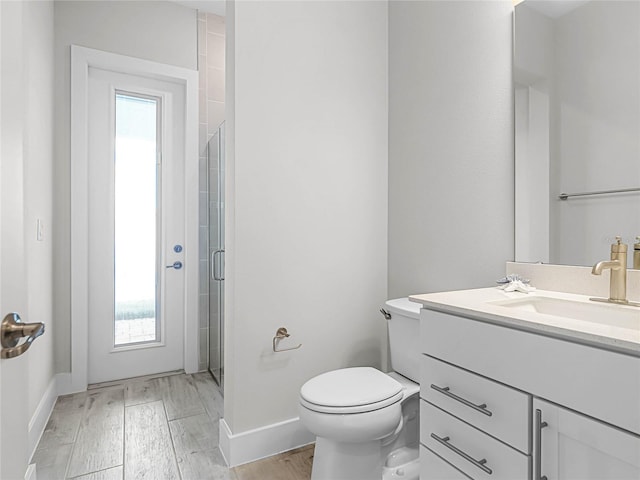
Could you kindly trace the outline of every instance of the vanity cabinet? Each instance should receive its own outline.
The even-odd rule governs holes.
[[[462,315],[423,308],[421,312],[421,405],[420,430],[421,452],[421,480],[437,480],[441,478],[562,480],[617,479],[640,480],[640,358],[483,321]]]
[[[578,479],[582,480],[623,479],[640,479],[640,442],[638,437],[588,417],[542,400],[533,399],[534,419],[535,450],[534,474],[536,479],[545,478],[551,480]]]

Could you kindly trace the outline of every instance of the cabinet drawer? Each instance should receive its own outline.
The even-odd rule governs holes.
[[[420,437],[421,443],[461,471],[473,479],[500,479],[509,480],[530,478],[530,457],[508,446],[422,400],[420,414],[421,424],[421,432]]]
[[[465,475],[455,468],[422,445],[420,447],[420,480],[469,480],[469,477]]]
[[[531,453],[530,430],[530,396],[526,394],[427,356],[423,355],[421,369],[421,394],[422,398],[527,454]]]

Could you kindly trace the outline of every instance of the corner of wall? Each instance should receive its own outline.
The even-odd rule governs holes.
[[[25,70],[25,85],[24,186],[26,270],[27,309],[24,320],[28,322],[45,322],[47,332],[37,340],[28,352],[29,384],[28,407],[30,416],[38,410],[41,397],[46,395],[54,374],[54,337],[57,326],[53,309],[53,232],[54,226],[52,205],[54,184],[54,93],[54,7],[52,2],[24,2],[23,23]]]
[[[225,210],[225,290],[224,294],[225,318],[224,343],[228,346],[234,345],[235,337],[235,172],[235,83],[236,4],[235,0],[226,0],[225,71],[225,159],[226,163],[225,182],[226,201]],[[235,397],[235,374],[236,370],[235,353],[234,348],[225,348],[224,355],[225,372],[224,421],[230,433],[234,427],[235,411],[233,399]]]
[[[300,419],[296,417],[292,419],[234,435],[223,418],[220,422],[219,428],[220,434],[220,449],[229,467],[233,467],[271,456],[309,444],[315,441],[315,436],[301,424]]]

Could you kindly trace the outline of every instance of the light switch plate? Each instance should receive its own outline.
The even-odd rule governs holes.
[[[36,232],[36,240],[41,242],[42,240],[43,242],[43,224],[41,219],[37,219]]]

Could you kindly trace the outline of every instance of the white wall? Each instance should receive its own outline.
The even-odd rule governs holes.
[[[549,94],[532,86],[516,85],[515,93],[515,259],[521,262],[538,262],[549,263],[549,223],[550,190],[549,183],[550,168],[549,139]]]
[[[496,278],[503,276],[505,261],[514,258],[514,206],[512,51],[512,1],[457,1],[389,2],[389,275],[389,297],[418,293],[492,285]]]
[[[58,326],[52,311],[52,208],[53,144],[53,82],[54,74],[53,51],[53,2],[35,1],[23,3],[24,42],[23,46],[25,70],[25,124],[24,133],[25,229],[28,311],[22,320],[29,322],[45,322],[46,333],[38,339],[29,350],[29,391],[28,406],[31,419],[54,374],[53,338]],[[36,240],[36,224],[38,218],[42,223],[42,241]]]
[[[552,194],[640,187],[640,6],[639,2],[615,1],[593,1],[555,21],[555,99],[552,104],[551,154],[554,176],[552,183]],[[624,195],[603,196],[552,202],[552,242],[551,261],[577,265],[589,265],[609,257],[609,244],[615,241],[615,235],[622,235],[626,243],[633,243],[636,235],[640,235],[640,193]]]
[[[55,129],[56,147],[54,179],[55,183],[54,204],[54,311],[57,327],[55,334],[56,356],[56,372],[70,372],[70,162],[70,44],[82,46],[197,70],[197,11],[170,2],[154,1],[130,1],[124,2],[102,1],[55,1]]]
[[[386,325],[378,310],[386,299],[387,237],[387,4],[383,2],[246,2],[238,2],[227,13],[227,85],[228,197],[226,251],[226,353],[225,419],[234,434],[297,417],[299,387],[309,378],[327,370],[354,365],[384,365]],[[272,338],[281,326],[287,327],[292,337],[282,347],[303,343],[298,351],[273,354]]]
[[[532,8],[532,4],[538,4],[536,0],[531,0],[519,4],[516,10],[515,19],[514,66],[514,75],[517,82],[523,85],[534,85],[540,90],[546,90],[550,88],[551,78],[554,66],[554,41],[553,20],[549,17]]]
[[[515,259],[522,262],[550,262],[549,230],[550,222],[550,148],[549,144],[550,126],[549,106],[553,67],[553,51],[554,37],[552,19],[530,8],[525,1],[517,6],[515,18],[515,30],[516,34],[514,62],[515,98]]]

